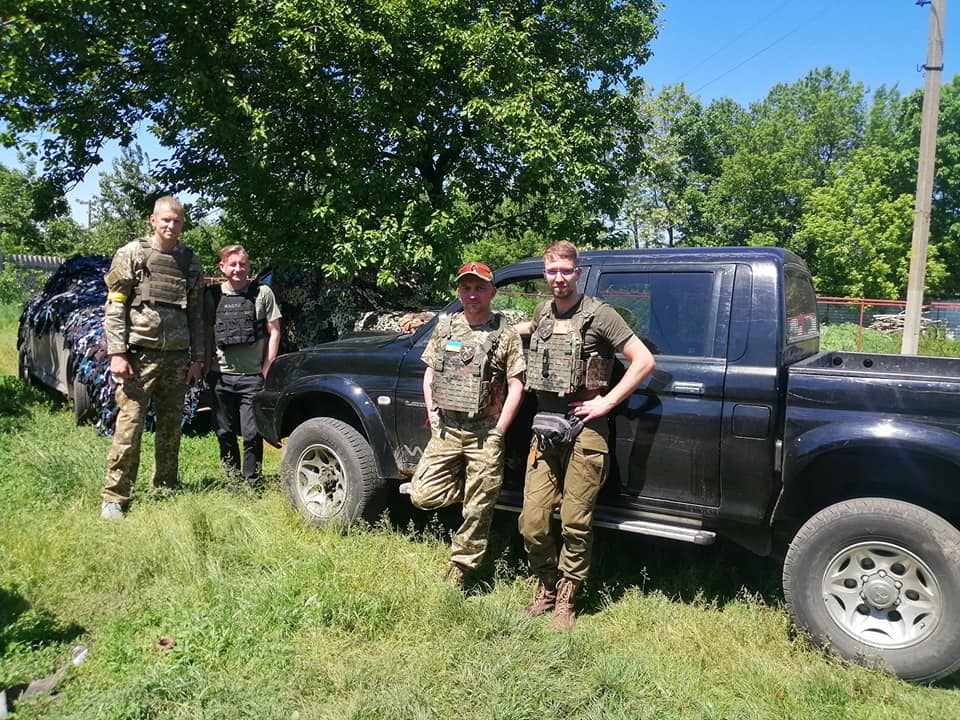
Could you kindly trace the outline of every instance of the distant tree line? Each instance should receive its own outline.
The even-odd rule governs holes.
[[[651,126],[645,141],[650,161],[632,180],[619,225],[634,246],[713,245],[771,245],[795,250],[810,265],[820,295],[893,299],[905,297],[911,245],[922,92],[901,96],[897,90],[881,87],[869,97],[863,85],[852,81],[847,73],[825,68],[812,71],[796,83],[776,85],[764,99],[745,108],[726,98],[705,105],[679,85],[642,98],[637,109]],[[960,75],[943,87],[926,286],[930,298],[960,297]]]

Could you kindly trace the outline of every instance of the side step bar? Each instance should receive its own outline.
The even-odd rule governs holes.
[[[688,542],[698,545],[711,545],[715,541],[716,533],[698,528],[643,520],[628,520],[606,519],[601,516],[594,516],[593,525],[628,532]]]
[[[716,538],[716,532],[686,525],[648,520],[616,518],[595,513],[593,525],[621,531],[688,542],[698,545],[712,545]],[[497,503],[496,508],[513,512],[519,512],[520,508],[513,504],[505,504]],[[559,512],[554,512],[554,518],[559,520]]]

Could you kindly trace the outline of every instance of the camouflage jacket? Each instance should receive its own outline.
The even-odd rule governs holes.
[[[104,330],[109,354],[125,353],[133,345],[164,351],[190,350],[190,359],[203,362],[204,356],[203,307],[204,280],[202,266],[196,256],[192,254],[187,280],[187,306],[185,310],[175,306],[149,302],[138,306],[131,305],[136,285],[142,280],[145,264],[144,252],[139,240],[134,240],[117,250],[105,279],[108,292],[104,318]],[[151,244],[155,251],[160,251],[151,239]]]

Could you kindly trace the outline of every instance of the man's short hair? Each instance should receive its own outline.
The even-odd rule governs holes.
[[[230,255],[241,253],[245,255],[249,259],[249,254],[242,245],[236,244],[226,246],[218,251],[218,255],[221,262],[225,261]]]
[[[552,243],[548,246],[544,252],[545,261],[551,257],[562,259],[568,259],[572,260],[576,266],[579,261],[579,252],[577,247],[571,242],[564,240],[560,240]]]
[[[163,208],[167,208],[172,209],[177,212],[181,217],[185,217],[185,209],[183,204],[176,198],[173,196],[168,195],[158,198],[155,202],[152,214],[156,214]]]

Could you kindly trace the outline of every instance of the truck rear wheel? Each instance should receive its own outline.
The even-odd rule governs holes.
[[[93,405],[86,385],[79,378],[74,377],[72,384],[72,396],[75,424],[80,425],[92,418],[93,412]]]
[[[378,475],[372,450],[361,434],[347,423],[331,418],[321,417],[308,420],[296,428],[286,444],[281,461],[281,477],[284,490],[292,503],[307,523],[317,527],[330,523],[345,527],[362,519],[371,522],[375,521],[385,506],[385,491],[383,481]]]
[[[828,646],[844,658],[867,664],[881,664],[905,680],[927,682],[942,678],[960,669],[960,587],[960,531],[929,510],[905,502],[867,497],[838,503],[816,514],[799,530],[787,553],[782,574],[785,598],[796,625],[808,632],[819,645]]]
[[[21,347],[18,352],[18,377],[25,385],[33,385],[34,381],[29,366],[29,360],[25,349]]]

